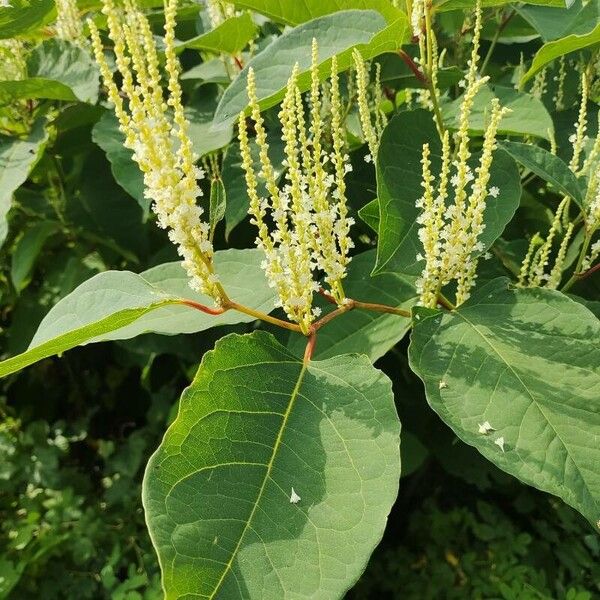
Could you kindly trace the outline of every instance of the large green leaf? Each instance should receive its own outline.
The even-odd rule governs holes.
[[[179,263],[169,263],[152,268],[139,275],[126,271],[109,271],[98,274],[82,284],[55,305],[41,323],[27,351],[0,363],[0,377],[12,373],[44,358],[55,355],[82,344],[107,340],[128,339],[144,333],[152,332],[169,335],[198,332],[215,326],[253,321],[252,317],[233,311],[217,316],[211,316],[184,305],[183,300],[193,300],[210,306],[212,300],[192,291],[187,284],[188,278]],[[232,250],[215,253],[216,269],[231,298],[258,310],[270,312],[274,305],[274,296],[265,279],[260,266],[262,255],[258,250]]]
[[[357,353],[366,354],[373,362],[381,357],[405,336],[411,325],[410,320],[397,315],[361,310],[355,310],[338,317],[320,330],[317,337],[317,344],[313,357],[319,359],[329,358],[345,353]],[[379,303],[410,310],[417,300],[413,278],[390,273],[371,277],[375,259],[375,250],[370,250],[354,257],[350,264],[347,277],[344,281],[344,289],[348,297],[358,301]],[[306,343],[300,336],[292,335],[288,346],[300,356]],[[324,314],[334,308],[319,297],[314,304],[322,308]]]
[[[6,216],[10,208],[14,191],[25,182],[30,170],[37,160],[41,151],[47,140],[47,134],[44,121],[40,120],[35,124],[29,137],[23,140],[4,136],[0,136],[0,245],[5,241],[8,230]]]
[[[587,7],[583,8],[581,0],[576,0],[568,9],[562,8],[538,6],[531,6],[525,5],[516,7],[516,9],[521,16],[535,28],[544,42],[555,40],[572,33],[588,33],[593,26],[593,24],[589,26],[586,31],[572,31],[572,29],[578,29],[581,19],[586,19],[586,14],[595,2],[590,3]]]
[[[370,554],[383,535],[388,514],[397,494],[400,471],[399,426],[390,381],[364,357],[348,355],[304,365],[265,331],[246,336],[230,335],[217,342],[215,350],[206,354],[194,381],[182,396],[177,417],[147,467],[143,487],[143,500],[149,530],[160,560],[166,599],[172,600],[190,598],[278,600],[282,598],[340,599],[362,573]]]
[[[125,137],[119,129],[118,120],[112,111],[106,111],[101,118],[94,126],[92,130],[92,139],[105,153],[111,165],[111,170],[115,180],[121,187],[135,199],[144,211],[144,216],[148,215],[150,204],[150,200],[144,197],[144,184],[143,175],[139,167],[133,160],[133,152],[124,146]]]
[[[245,47],[255,36],[257,32],[257,28],[252,19],[250,13],[246,12],[241,15],[232,17],[226,20],[219,26],[203,34],[177,44],[177,50],[186,48],[210,51],[219,54],[223,53],[232,54],[236,54],[242,51]]]
[[[423,144],[429,142],[432,155],[432,173],[438,173],[441,163],[441,143],[429,111],[418,110],[399,113],[388,124],[382,135],[377,160],[377,188],[380,213],[377,262],[374,273],[393,272],[414,275],[420,274],[423,265],[415,258],[423,250],[417,234],[419,226],[416,220],[419,213],[415,203],[422,195],[422,170],[420,162]],[[515,162],[505,151],[497,150],[494,155],[494,160],[491,171],[490,187],[497,186],[500,192],[497,198],[489,197],[486,201],[484,220],[486,227],[480,239],[487,250],[498,237],[513,217],[519,204],[521,193],[519,172]]]
[[[297,25],[316,18],[340,11],[353,9],[368,10],[374,10],[381,13],[390,24],[399,17],[401,11],[393,6],[389,0],[304,0],[300,2],[287,2],[280,0],[233,0],[236,6],[256,11],[275,21],[291,25]]]
[[[4,6],[0,12],[0,39],[5,39],[27,34],[32,33],[40,27],[50,22],[54,13],[55,5],[54,0],[12,0],[8,6]]]
[[[567,54],[587,48],[594,47],[600,44],[600,23],[597,23],[593,29],[587,33],[579,34],[572,34],[557,40],[546,43],[538,51],[534,57],[532,64],[528,71],[522,77],[520,83],[521,87],[547,65],[556,59]]]
[[[529,484],[558,496],[600,527],[600,348],[600,322],[588,309],[558,292],[545,289],[511,289],[507,279],[501,278],[483,287],[466,303],[453,313],[418,312],[410,348],[410,365],[425,383],[428,401],[432,407],[463,441],[473,446],[500,468]]]
[[[95,103],[98,97],[99,83],[99,71],[89,52],[78,45],[67,41],[56,39],[51,39],[43,42],[34,49],[28,59],[28,78],[23,80],[0,82],[0,97],[3,101],[7,99],[28,98],[38,98]]]
[[[337,54],[339,71],[345,70],[353,64],[352,49],[358,46],[366,60],[387,51],[393,51],[401,45],[405,37],[407,21],[403,15],[389,26],[379,13],[371,10],[349,10],[321,17],[300,25],[278,37],[261,52],[251,59],[224,93],[215,114],[215,124],[236,119],[241,111],[247,110],[247,74],[249,68],[253,68],[256,75],[258,99],[262,110],[276,105],[283,97],[285,87],[294,66],[298,62],[300,74],[298,84],[303,91],[310,86],[311,45],[313,38],[318,41],[320,62],[319,70],[322,77],[326,77],[330,70],[331,57]]]
[[[507,151],[515,160],[538,176],[554,186],[557,191],[572,198],[582,207],[583,201],[583,194],[578,180],[567,164],[561,159],[550,152],[538,146],[515,142],[505,141],[500,143],[500,147]]]
[[[478,133],[482,133],[487,127],[489,120],[490,105],[494,97],[498,98],[502,106],[508,108],[512,111],[502,119],[499,128],[499,134],[539,137],[550,140],[554,129],[554,125],[551,117],[543,103],[532,95],[518,91],[510,87],[496,86],[484,86],[476,95],[469,121],[470,131]],[[459,123],[460,107],[463,99],[460,97],[444,107],[443,111],[445,124],[452,129],[458,129]]]

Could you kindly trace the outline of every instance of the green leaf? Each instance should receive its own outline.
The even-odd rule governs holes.
[[[222,96],[214,116],[215,123],[229,122],[237,118],[240,112],[247,110],[248,102],[246,89],[248,68],[253,68],[256,75],[257,93],[261,109],[266,109],[275,105],[283,98],[284,90],[294,65],[298,62],[300,73],[298,83],[301,90],[308,89],[310,82],[311,46],[313,38],[318,41],[320,62],[319,71],[322,78],[329,76],[331,57],[337,54],[339,72],[344,71],[352,65],[352,49],[358,46],[366,60],[387,51],[393,51],[401,45],[406,33],[406,18],[402,17],[390,25],[386,25],[385,19],[375,11],[349,10],[318,18],[303,24],[279,36],[261,52],[250,60]]]
[[[43,221],[34,225],[24,233],[15,246],[12,252],[11,263],[11,280],[18,293],[27,286],[35,262],[43,248],[45,243],[58,229],[57,223]]]
[[[414,275],[420,274],[423,265],[415,259],[423,250],[417,234],[419,226],[416,221],[420,211],[416,207],[416,202],[422,195],[422,170],[420,162],[423,144],[429,142],[432,155],[432,173],[438,174],[441,164],[441,144],[431,114],[424,110],[401,112],[389,122],[381,138],[377,161],[377,186],[380,214],[377,262],[374,273],[393,272]],[[520,202],[521,188],[519,172],[515,162],[505,151],[497,150],[494,154],[494,159],[491,171],[490,187],[497,186],[501,192],[497,198],[488,197],[484,214],[485,230],[480,238],[486,250],[490,247],[511,220]]]
[[[31,169],[39,157],[41,151],[47,140],[47,134],[44,120],[40,120],[34,126],[28,138],[23,140],[4,136],[0,136],[0,246],[4,241],[8,232],[6,216],[10,208],[14,191],[24,183]]]
[[[509,87],[497,86],[484,86],[478,93],[475,98],[472,112],[470,116],[470,131],[474,133],[483,133],[487,127],[489,121],[490,105],[494,97],[498,98],[503,107],[509,108],[512,112],[502,119],[499,129],[499,134],[526,136],[532,136],[550,140],[555,127],[550,115],[542,102],[533,96]],[[459,125],[460,106],[462,102],[462,96],[444,107],[443,112],[445,124],[451,129],[458,129]]]
[[[507,151],[515,160],[541,178],[554,186],[557,191],[572,198],[581,206],[583,205],[582,191],[575,175],[564,161],[550,152],[538,146],[515,142],[505,141],[500,143],[500,147]]]
[[[390,381],[364,357],[349,355],[304,365],[265,331],[246,336],[230,335],[218,341],[215,350],[206,354],[191,386],[182,394],[179,413],[147,467],[143,485],[143,502],[150,534],[159,557],[166,598],[261,599],[299,598],[324,599],[340,598],[359,577],[383,533],[389,512],[397,494],[400,471],[399,426]]]
[[[400,17],[401,11],[393,6],[389,0],[304,0],[300,2],[283,2],[279,0],[234,0],[234,4],[238,7],[256,11],[275,21],[291,25],[297,25],[316,18],[341,11],[353,9],[378,11],[390,24]]]
[[[317,359],[324,359],[347,353],[355,353],[366,354],[373,362],[384,355],[405,336],[411,325],[411,320],[397,315],[361,310],[355,310],[338,317],[320,330],[317,337],[317,342],[313,357]],[[343,281],[345,293],[348,297],[358,301],[380,303],[409,310],[417,300],[413,278],[389,273],[371,277],[375,259],[375,251],[371,250],[353,257],[349,267],[347,278]],[[300,336],[291,335],[288,347],[301,356],[306,342]],[[332,305],[317,296],[315,303],[325,314],[333,309]]]
[[[441,0],[439,3],[438,10],[442,11],[474,9],[473,8],[475,4],[473,0]],[[565,8],[569,5],[572,0],[528,0],[528,4]],[[507,5],[513,3],[512,0],[482,0],[481,5],[483,8],[487,7]]]
[[[99,71],[89,52],[85,49],[77,45],[67,41],[56,39],[51,39],[43,42],[34,49],[28,59],[28,78],[23,80],[0,82],[0,96],[3,100],[23,98],[38,98],[95,103],[98,97],[99,83]]]
[[[223,53],[235,55],[242,51],[246,46],[257,34],[257,28],[252,19],[250,13],[246,12],[241,15],[232,17],[226,20],[219,26],[203,34],[177,44],[177,50],[186,48],[209,51],[219,54]]]
[[[29,34],[51,21],[54,13],[55,5],[54,0],[11,0],[10,5],[3,7],[0,13],[0,39],[6,39]]]
[[[463,441],[475,447],[497,466],[528,484],[558,496],[600,527],[600,446],[598,442],[600,425],[600,321],[586,308],[558,292],[545,289],[511,289],[507,279],[501,278],[483,287],[466,303],[452,313],[425,312],[417,313],[409,354],[411,367],[424,382],[429,404]],[[487,422],[490,426],[488,433],[479,433],[479,427]]]
[[[226,208],[226,197],[225,188],[221,179],[214,179],[211,181],[209,214],[211,238],[213,236],[217,225],[224,217]]]
[[[205,85],[200,88],[194,98],[191,106],[186,107],[185,114],[190,124],[189,135],[194,147],[194,151],[201,157],[207,154],[221,149],[229,144],[233,136],[233,128],[231,123],[213,124],[213,118],[217,104],[217,100],[219,93],[219,87],[213,84],[209,86]]]
[[[515,7],[520,15],[535,28],[545,42],[558,39],[572,33],[588,33],[593,26],[589,26],[587,31],[572,31],[573,28],[578,29],[580,20],[589,16],[583,12],[592,7],[593,3],[584,8],[580,0],[576,0],[568,9],[562,8],[524,5]]]
[[[556,59],[567,54],[600,44],[600,22],[590,32],[583,34],[572,34],[560,39],[546,43],[538,51],[534,57],[532,64],[528,71],[522,77],[520,83],[521,87],[547,65]]]
[[[138,165],[133,161],[133,152],[124,146],[125,137],[119,129],[118,120],[112,111],[106,111],[101,118],[94,126],[92,130],[92,139],[105,153],[111,165],[111,171],[116,182],[129,194],[135,199],[144,212],[144,216],[146,219],[150,208],[150,200],[144,196],[144,184],[143,175]]]
[[[379,228],[380,217],[379,210],[379,203],[378,199],[374,199],[368,203],[360,209],[359,208],[358,214],[362,221],[366,223],[373,231],[378,232]]]
[[[208,315],[182,304],[182,300],[191,300],[211,306],[212,300],[189,289],[187,276],[179,263],[167,263],[153,268],[138,275],[128,271],[109,271],[98,274],[82,284],[55,305],[42,321],[27,351],[0,363],[0,377],[10,374],[44,358],[55,355],[82,344],[109,340],[126,339],[150,332],[168,335],[193,333],[221,325],[249,322],[254,318],[231,310],[219,316]],[[265,279],[260,264],[263,255],[257,250],[232,250],[215,253],[216,269],[231,298],[258,310],[269,312],[274,308],[274,296]]]

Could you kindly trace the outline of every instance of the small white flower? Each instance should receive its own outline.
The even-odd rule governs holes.
[[[496,186],[494,186],[489,189],[489,195],[493,197],[493,198],[497,198],[499,195],[500,191],[498,187]]]
[[[502,450],[503,453],[505,451],[504,447],[505,441],[503,436],[499,437],[493,442]]]
[[[295,504],[297,504],[301,499],[301,498],[295,491],[293,487],[291,488],[290,503]]]
[[[371,154],[366,154],[364,158],[364,161],[367,163],[371,163],[373,160]]]
[[[486,435],[495,429],[490,425],[489,421],[485,421],[484,423],[478,425],[478,432],[481,434]]]
[[[442,379],[439,383],[439,388],[440,390],[448,388],[448,383],[443,380]]]

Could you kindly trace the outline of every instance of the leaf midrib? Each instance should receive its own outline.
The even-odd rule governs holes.
[[[290,400],[287,408],[283,416],[282,422],[274,444],[272,453],[266,468],[265,474],[251,512],[247,519],[238,541],[231,554],[230,558],[227,562],[222,574],[208,600],[213,600],[224,582],[226,577],[231,570],[232,566],[247,532],[251,527],[252,522],[262,498],[274,464],[279,448],[281,445],[285,429],[293,408],[298,397],[303,380],[307,370],[307,363],[303,363],[295,385],[290,396]]]

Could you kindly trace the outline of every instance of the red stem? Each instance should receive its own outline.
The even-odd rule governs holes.
[[[197,302],[190,300],[181,300],[181,304],[183,304],[200,311],[207,314],[215,316],[223,314],[227,309],[220,307],[216,308],[212,308]]]
[[[419,68],[410,56],[403,50],[399,50],[398,54],[405,63],[413,73],[417,79],[423,83],[423,85],[428,86],[429,84],[428,78],[426,76]]]

